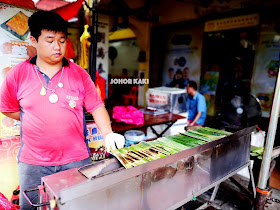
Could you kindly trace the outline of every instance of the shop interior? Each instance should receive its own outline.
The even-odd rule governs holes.
[[[257,28],[242,28],[240,29],[230,30],[207,33],[204,34],[202,57],[202,65],[201,74],[202,76],[209,71],[219,72],[219,77],[215,97],[210,99],[210,103],[214,103],[214,107],[212,104],[208,105],[213,109],[209,111],[209,115],[216,116],[217,120],[226,124],[243,125],[251,125],[257,122],[259,123],[261,119],[261,111],[257,105],[257,99],[250,95],[251,91],[251,79],[253,74],[255,51],[257,39]],[[239,102],[245,104],[250,105],[250,109],[245,110],[251,113],[246,115],[242,119],[237,116],[234,116],[234,104],[232,104],[232,99],[238,96],[241,97]],[[255,108],[252,104],[256,104]],[[249,101],[244,101],[249,98]]]
[[[138,65],[139,47],[138,42],[136,38],[131,38],[133,39],[128,39],[112,41],[109,41],[109,57],[110,61],[109,66],[109,78],[108,83],[112,79],[116,79],[120,78],[125,79],[129,79],[138,78],[139,71],[138,70]],[[122,95],[129,95],[134,96],[138,98],[138,86],[134,84],[110,84],[108,87],[108,100],[115,104],[120,104],[123,102],[125,106],[130,104],[136,106],[138,100],[133,102],[134,101],[122,101],[125,96]],[[114,36],[114,32],[112,32],[112,36]],[[133,93],[134,88],[136,91]]]

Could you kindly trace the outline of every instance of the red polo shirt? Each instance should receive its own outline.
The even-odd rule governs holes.
[[[88,146],[85,137],[85,123],[83,105],[90,114],[99,107],[104,106],[97,92],[94,84],[87,72],[79,66],[65,59],[63,61],[64,70],[62,75],[62,68],[51,78],[39,71],[39,68],[35,65],[36,61],[35,57],[13,67],[7,74],[0,90],[0,112],[16,112],[21,110],[21,139],[22,145],[18,156],[19,161],[30,164],[48,166],[52,166],[66,164],[74,161],[78,161],[89,157]],[[59,81],[60,77],[63,87],[57,87],[55,93],[58,97],[58,101],[54,103],[49,102],[49,95],[53,92],[46,89],[46,95],[42,96],[40,92],[42,85],[38,77],[38,75],[45,86],[54,90]]]

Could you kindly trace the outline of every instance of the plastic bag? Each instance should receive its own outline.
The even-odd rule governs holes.
[[[113,116],[112,116],[116,121],[117,122],[123,122],[129,124],[141,125],[144,124],[144,114],[133,106],[115,106],[113,109]]]
[[[20,208],[21,207],[17,205],[12,203],[1,193],[0,194],[0,210],[19,210]]]

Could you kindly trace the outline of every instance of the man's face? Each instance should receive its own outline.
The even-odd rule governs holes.
[[[185,89],[187,89],[187,93],[191,95],[192,95],[192,93],[194,89],[193,88],[188,85],[190,84],[187,84],[187,88]]]
[[[32,41],[33,46],[37,49],[37,54],[40,59],[50,64],[56,64],[62,61],[66,51],[66,37],[65,33],[46,30],[42,30],[41,34],[38,39],[38,41],[36,41],[34,37]]]

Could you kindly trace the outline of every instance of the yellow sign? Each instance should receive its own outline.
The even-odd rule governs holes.
[[[20,135],[20,121],[15,120],[11,118],[7,117],[1,113],[0,114],[0,138],[3,137],[7,137],[11,136]]]
[[[207,32],[217,31],[233,29],[238,28],[255,26],[259,24],[259,14],[250,14],[252,15],[247,15],[234,17],[221,19],[209,21],[206,22],[205,25],[204,31]]]

